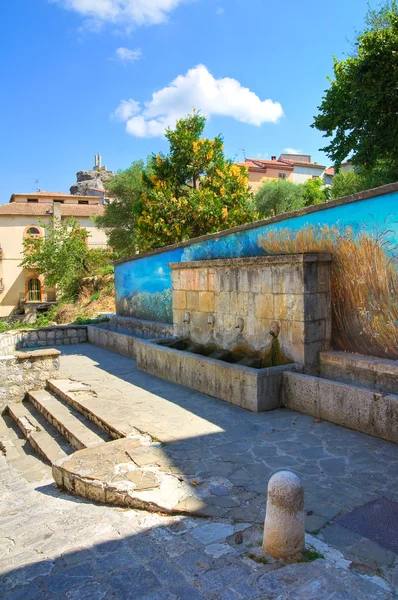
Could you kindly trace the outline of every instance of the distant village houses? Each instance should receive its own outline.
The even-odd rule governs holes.
[[[47,308],[56,301],[56,290],[47,287],[44,278],[33,271],[19,266],[23,257],[23,241],[28,236],[46,236],[46,225],[50,225],[53,217],[63,220],[72,217],[90,233],[87,241],[88,247],[103,248],[107,246],[106,234],[95,225],[93,217],[103,214],[107,200],[102,181],[113,175],[101,166],[101,157],[96,155],[94,169],[87,171],[79,171],[77,175],[77,183],[72,187],[74,194],[59,192],[38,191],[31,193],[13,193],[8,204],[0,204],[0,318],[6,318],[17,312],[28,314],[42,308]]]
[[[334,167],[328,168],[324,165],[313,162],[310,155],[300,154],[281,154],[277,160],[277,156],[272,156],[270,160],[266,160],[257,158],[246,158],[244,162],[235,163],[241,166],[245,166],[248,170],[249,180],[249,184],[255,194],[267,179],[277,180],[286,180],[298,184],[304,183],[309,179],[321,179],[324,185],[331,185],[332,179],[334,175]],[[345,163],[340,167],[346,170],[351,169],[351,163]]]

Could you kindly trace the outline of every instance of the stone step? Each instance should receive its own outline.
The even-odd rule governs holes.
[[[86,384],[68,379],[51,379],[47,381],[47,388],[65,401],[70,406],[92,422],[106,433],[113,439],[118,439],[139,433],[131,424],[127,422],[125,417],[118,412],[116,415],[110,406],[105,412],[101,407],[97,400],[96,393]]]
[[[43,418],[33,407],[23,403],[12,403],[7,406],[7,411],[9,415],[18,427],[31,446],[44,460],[52,465],[58,460],[67,456],[72,450],[65,442],[58,432],[47,422]]]
[[[91,423],[87,422],[69,406],[64,403],[46,390],[28,392],[27,397],[33,405],[70,443],[74,448],[78,450],[97,445],[107,440],[107,436],[102,432],[97,433]]]

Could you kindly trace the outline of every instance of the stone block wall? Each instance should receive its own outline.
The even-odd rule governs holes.
[[[60,367],[60,363],[59,359],[60,351],[55,349],[47,349],[43,350],[17,352],[11,355],[0,356],[0,413],[8,402],[21,402],[27,391],[36,390],[43,388],[49,378],[55,377]]]
[[[271,343],[270,328],[276,320],[280,326],[279,340],[281,348],[288,358],[305,366],[306,372],[317,372],[319,361],[319,352],[330,349],[331,331],[331,304],[330,271],[332,257],[328,254],[297,254],[262,257],[171,263],[172,275],[174,334],[179,337],[190,337],[193,341],[204,344],[214,342],[228,349],[244,344],[255,350],[266,350]],[[243,319],[243,331],[239,332],[239,319]],[[186,312],[190,312],[190,323],[185,322]]]
[[[40,347],[59,345],[63,345],[87,342],[87,326],[82,326],[67,325],[65,326],[43,327],[43,328],[12,331],[0,335],[0,356],[9,355],[18,349]]]

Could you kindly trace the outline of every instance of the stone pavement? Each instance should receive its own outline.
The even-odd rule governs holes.
[[[280,600],[343,600],[372,598],[391,599],[398,583],[398,555],[338,525],[338,516],[382,496],[398,502],[398,450],[394,445],[305,416],[283,410],[260,414],[254,414],[138,371],[131,359],[88,345],[63,347],[62,368],[65,375],[92,385],[96,391],[98,403],[118,413],[121,419],[163,441],[186,479],[194,482],[208,504],[213,506],[208,519],[169,517],[89,503],[55,489],[47,466],[21,448],[23,443],[13,429],[0,422],[0,438],[7,450],[7,457],[0,457],[0,538],[1,598],[12,600],[19,598],[84,599],[119,598],[179,600],[189,599],[230,600],[250,598]],[[265,503],[266,484],[271,474],[282,467],[291,469],[302,477],[306,494],[308,543],[326,557],[313,562],[287,566],[257,561]]]

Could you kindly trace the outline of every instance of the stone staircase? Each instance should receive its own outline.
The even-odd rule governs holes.
[[[205,517],[206,502],[196,496],[196,490],[181,475],[179,470],[175,471],[173,460],[159,442],[144,432],[140,432],[128,423],[119,408],[116,412],[110,407],[105,411],[98,404],[95,391],[85,384],[67,379],[48,379],[45,389],[31,391],[26,394],[23,402],[7,404],[6,411],[32,448],[47,462],[52,466],[52,474],[56,484],[70,493],[97,502],[170,514],[200,514]]]
[[[111,438],[106,432],[77,411],[68,401],[68,395],[64,393],[62,398],[57,392],[62,392],[62,388],[58,389],[56,380],[48,380],[46,389],[28,392],[22,403],[10,403],[7,407],[7,411],[10,416],[34,450],[43,458],[52,465],[57,461],[78,450],[89,448],[110,440]],[[51,387],[51,382],[53,382],[54,391]]]

